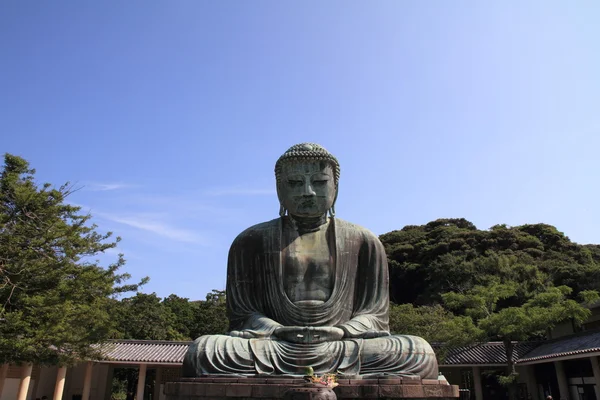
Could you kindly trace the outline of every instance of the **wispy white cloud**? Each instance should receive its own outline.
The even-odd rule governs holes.
[[[88,182],[84,184],[83,189],[89,191],[112,191],[125,189],[135,187],[135,185],[128,184],[115,182],[116,183],[104,183],[92,182]]]
[[[204,237],[197,232],[190,230],[173,226],[165,222],[153,218],[146,215],[118,215],[103,213],[95,213],[96,216],[107,219],[111,221],[138,229],[176,241],[186,243],[192,243],[202,245],[209,245],[209,240]]]
[[[224,206],[219,196],[207,196],[202,192],[194,192],[186,194],[163,195],[151,193],[137,193],[133,191],[128,191],[111,198],[104,196],[101,200],[105,202],[105,210],[109,209],[111,213],[117,215],[143,214],[154,220],[163,221],[175,221],[191,223],[191,221],[207,223],[217,222],[222,223],[235,221],[246,213],[241,208]]]
[[[218,188],[210,189],[204,192],[205,195],[214,196],[251,196],[272,195],[276,194],[276,189],[271,189],[257,188],[259,189],[236,187],[224,187],[222,188]]]

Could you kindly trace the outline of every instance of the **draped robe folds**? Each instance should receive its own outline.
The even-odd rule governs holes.
[[[287,296],[284,286],[282,254],[282,229],[292,229],[287,216],[251,227],[239,235],[233,243],[229,252],[226,295],[230,331],[250,332],[251,339],[226,335],[206,335],[199,338],[191,345],[184,359],[183,376],[198,376],[208,374],[235,374],[244,375],[267,374],[303,375],[307,367],[312,367],[316,374],[338,372],[349,375],[388,374],[419,376],[423,378],[437,378],[438,367],[435,355],[429,344],[421,338],[407,335],[389,335],[388,318],[389,299],[387,258],[381,242],[371,231],[338,219],[331,219],[328,236],[335,241],[334,268],[335,281],[330,298],[322,304],[296,305]],[[339,327],[345,332],[342,340],[313,344],[300,344],[283,341],[271,335],[276,328],[282,326],[323,327]]]

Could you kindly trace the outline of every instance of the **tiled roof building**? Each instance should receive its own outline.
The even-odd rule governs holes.
[[[445,357],[442,364],[448,366],[469,365],[506,365],[507,360],[505,347],[502,342],[487,342],[485,343],[479,343],[467,346],[463,346],[451,349]],[[513,360],[517,360],[538,346],[541,342],[523,342],[516,343],[513,352]]]
[[[115,340],[103,344],[101,348],[107,362],[122,363],[181,364],[190,342],[182,341],[123,340]],[[442,365],[448,366],[471,365],[506,365],[505,345],[501,342],[486,342],[451,349],[443,360]],[[544,342],[515,342],[514,359],[518,360]],[[436,351],[441,346],[433,344]]]
[[[81,396],[82,400],[110,398],[109,383],[114,369],[128,367],[139,368],[139,375],[152,377],[153,399],[162,400],[162,385],[179,377],[184,356],[191,341],[114,340],[98,345],[105,358],[100,361],[82,363],[69,369],[65,368],[33,366],[2,366],[0,373],[0,400],[13,399],[28,375],[31,382],[28,390],[36,397],[51,396],[55,386],[64,385],[66,398]],[[551,394],[557,399],[576,400],[599,400],[600,366],[597,359],[600,354],[600,330],[590,330],[580,333],[572,334],[545,341],[514,343],[513,361],[517,364],[522,399],[543,400],[546,395]],[[451,383],[471,390],[471,400],[491,400],[504,398],[503,390],[492,373],[505,370],[506,364],[505,348],[503,342],[487,342],[454,348],[447,352],[439,369]],[[147,386],[143,379],[138,382],[138,394]],[[442,347],[434,345],[437,351]]]
[[[185,341],[178,342],[174,341],[129,340],[116,340],[102,344],[100,348],[107,361],[115,363],[138,363],[167,364],[177,365],[182,364],[184,356],[191,342]]]
[[[585,331],[574,335],[560,338],[539,343],[539,345],[520,357],[518,363],[527,363],[538,362],[544,360],[554,360],[571,358],[575,356],[584,355],[588,356],[592,353],[600,354],[600,332],[596,331]]]

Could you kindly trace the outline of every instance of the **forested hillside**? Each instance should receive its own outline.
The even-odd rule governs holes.
[[[496,225],[488,230],[477,229],[474,224],[464,219],[441,219],[419,226],[412,225],[380,236],[387,252],[390,266],[390,293],[392,301],[399,304],[408,303],[423,305],[441,302],[443,292],[463,292],[479,284],[487,283],[504,268],[520,270],[538,284],[567,285],[573,289],[573,296],[584,290],[599,288],[600,279],[600,245],[581,245],[573,242],[553,226],[545,224],[524,225],[515,227]]]
[[[421,335],[431,341],[442,341],[449,345],[478,340],[499,340],[504,342],[508,360],[512,360],[513,342],[542,338],[556,324],[569,320],[578,325],[591,315],[587,306],[597,301],[600,284],[600,246],[576,244],[553,226],[545,224],[534,224],[512,227],[497,225],[487,230],[479,230],[470,222],[464,219],[440,219],[421,226],[410,226],[382,235],[381,239],[388,255],[390,272],[390,297],[397,305],[392,306],[391,325],[393,331]],[[511,386],[511,398],[514,398],[516,372],[512,361],[507,365],[507,374],[499,380]]]

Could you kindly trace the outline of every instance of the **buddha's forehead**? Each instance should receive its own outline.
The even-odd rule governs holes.
[[[304,175],[319,173],[323,173],[329,175],[333,175],[333,169],[330,163],[324,161],[316,160],[304,160],[302,161],[297,161],[286,163],[282,165],[282,174],[287,175],[299,174]]]

